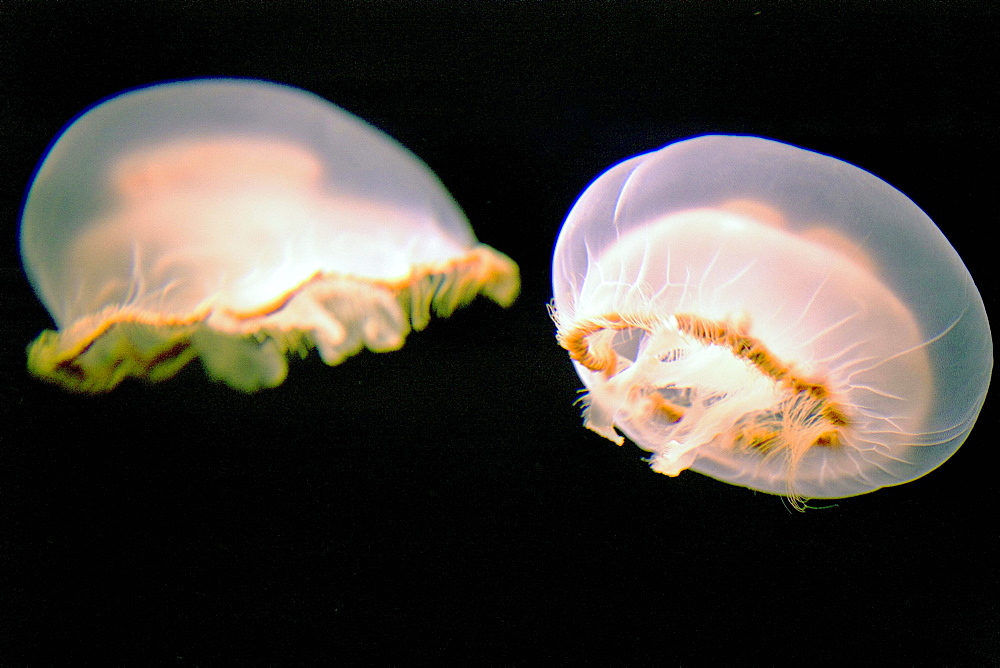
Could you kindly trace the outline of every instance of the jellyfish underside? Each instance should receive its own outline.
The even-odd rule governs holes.
[[[860,493],[873,466],[889,475],[904,478],[912,443],[934,441],[936,436],[922,431],[933,387],[923,337],[908,308],[876,277],[864,252],[835,231],[816,226],[800,234],[781,228],[765,203],[756,203],[752,209],[723,205],[671,214],[621,236],[615,246],[593,261],[571,314],[554,313],[561,345],[567,349],[587,383],[585,426],[620,445],[624,442],[616,427],[651,454],[650,465],[658,472],[673,476],[690,467],[733,482],[753,480],[751,487],[786,494],[799,506],[803,497],[834,497]]]
[[[410,331],[424,329],[432,315],[446,316],[481,293],[503,305],[509,305],[518,292],[517,267],[505,256],[484,245],[449,237],[421,213],[323,189],[321,161],[307,150],[287,142],[241,137],[206,137],[171,142],[119,160],[110,177],[116,205],[72,239],[58,266],[47,269],[45,287],[61,296],[51,307],[61,330],[44,332],[29,348],[29,367],[34,374],[78,392],[109,391],[129,376],[162,381],[198,357],[209,375],[246,392],[280,384],[287,376],[287,353],[303,355],[315,347],[326,364],[335,365],[364,348],[379,352],[399,349]]]

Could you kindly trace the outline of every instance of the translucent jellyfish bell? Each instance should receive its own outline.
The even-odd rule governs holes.
[[[287,372],[286,352],[304,354],[313,346],[330,366],[366,347],[376,352],[398,349],[411,329],[425,328],[432,313],[443,317],[481,293],[507,306],[520,289],[516,265],[503,255],[478,242],[458,206],[426,166],[396,142],[358,118],[312,94],[286,86],[246,80],[196,80],[152,86],[119,95],[87,111],[63,132],[40,165],[25,202],[21,231],[21,252],[30,281],[56,322],[58,332],[46,331],[29,347],[29,368],[37,375],[76,391],[108,391],[128,376],[167,379],[196,356],[210,375],[244,391],[281,384]]]
[[[982,406],[991,375],[993,355],[989,326],[981,297],[961,259],[935,225],[912,201],[880,179],[843,161],[772,141],[751,137],[707,136],[679,142],[616,165],[591,184],[573,207],[559,235],[554,258],[554,316],[561,345],[568,350],[589,394],[584,398],[586,427],[621,445],[618,429],[650,453],[652,469],[673,476],[689,468],[727,482],[800,499],[850,496],[916,479],[943,463],[968,436]]]

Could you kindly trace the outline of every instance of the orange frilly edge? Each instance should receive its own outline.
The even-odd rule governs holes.
[[[63,331],[44,330],[28,347],[28,367],[33,375],[79,393],[107,393],[129,376],[156,382],[171,377],[197,357],[208,375],[237,389],[249,392],[282,384],[287,374],[289,353],[304,357],[315,347],[323,361],[332,367],[365,348],[378,353],[400,349],[411,330],[424,330],[433,316],[446,317],[481,294],[502,306],[510,306],[520,290],[519,270],[510,258],[481,243],[461,255],[439,264],[415,266],[407,277],[392,282],[319,272],[270,303],[251,312],[235,312],[208,304],[189,314],[168,315],[124,307],[110,307],[77,321]]]

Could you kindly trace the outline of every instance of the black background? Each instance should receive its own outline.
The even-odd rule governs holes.
[[[969,441],[944,467],[917,481],[799,515],[776,497],[733,487],[690,472],[673,479],[653,474],[630,443],[621,449],[582,428],[574,402],[580,385],[546,315],[551,249],[566,212],[591,179],[621,159],[703,132],[768,136],[843,158],[890,181],[929,213],[963,256],[991,311],[996,308],[996,243],[981,236],[997,224],[996,11],[989,2],[358,2],[0,2],[0,142],[3,156],[0,321],[0,655],[12,662],[82,660],[186,665],[349,659],[505,663],[810,664],[867,663],[981,665],[1000,663],[995,402],[989,400]],[[512,256],[522,267],[524,293],[510,310],[479,302],[413,336],[399,353],[358,355],[335,369],[314,356],[296,363],[281,387],[248,397],[208,381],[197,364],[158,386],[130,381],[104,397],[75,396],[33,380],[24,371],[24,346],[51,322],[23,276],[17,251],[17,223],[24,190],[49,142],[73,116],[102,98],[141,84],[201,76],[257,77],[306,88],[359,115],[403,143],[430,165],[465,209],[480,239]]]

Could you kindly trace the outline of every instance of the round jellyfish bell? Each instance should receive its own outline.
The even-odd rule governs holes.
[[[376,352],[398,349],[411,329],[422,330],[432,314],[446,316],[481,293],[506,307],[520,290],[517,267],[510,259],[477,241],[463,213],[432,172],[401,145],[355,116],[306,91],[261,81],[210,79],[166,83],[123,93],[84,112],[59,136],[40,165],[25,201],[21,229],[21,253],[31,283],[59,329],[44,332],[29,346],[29,370],[76,392],[107,392],[128,376],[161,381],[198,357],[209,375],[246,391],[281,384],[287,373],[287,354],[317,349],[324,362],[332,366],[366,347]]]
[[[673,477],[688,468],[729,483],[787,496],[800,508],[804,498],[842,498],[917,479],[943,463],[967,438],[983,404],[993,367],[992,339],[982,299],[960,257],[927,215],[903,194],[876,177],[843,161],[770,140],[738,136],[705,136],[678,142],[613,166],[588,187],[570,211],[555,246],[552,311],[560,344],[568,351],[586,388],[584,426],[621,445],[619,430],[648,452],[652,469]]]

